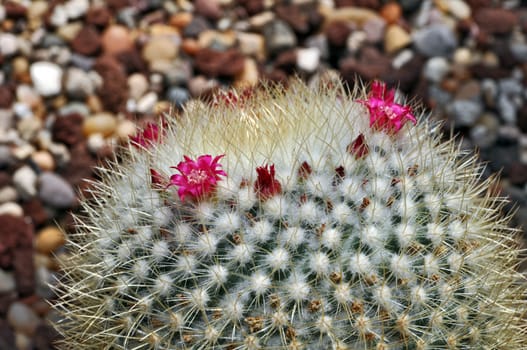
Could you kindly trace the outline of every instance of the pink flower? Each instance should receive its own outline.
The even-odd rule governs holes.
[[[149,122],[141,132],[136,135],[130,137],[132,144],[136,147],[148,148],[151,145],[160,141],[162,136],[161,131],[159,127],[156,123]]]
[[[221,180],[220,176],[228,176],[221,168],[221,164],[217,162],[225,155],[220,155],[213,158],[211,155],[201,155],[195,161],[185,155],[183,161],[173,168],[177,169],[182,174],[175,174],[170,177],[170,182],[169,186],[173,185],[178,186],[178,195],[183,202],[187,196],[195,199],[205,197],[211,194],[215,188],[219,180]]]
[[[228,107],[234,108],[235,107],[242,107],[245,103],[254,93],[253,89],[249,87],[244,89],[239,93],[235,91],[231,90],[227,91],[220,90],[215,96],[214,94],[213,105],[218,106],[222,104]]]
[[[409,120],[416,125],[416,119],[413,114],[410,107],[401,105],[394,102],[395,90],[391,89],[387,90],[385,83],[377,81],[372,82],[372,89],[369,97],[367,101],[361,100],[357,101],[363,104],[368,108],[370,115],[370,126],[380,130],[383,129],[390,132],[395,132],[399,131],[407,120]]]
[[[277,194],[281,193],[282,188],[280,183],[275,177],[275,170],[274,165],[265,165],[267,166],[258,167],[256,168],[257,174],[257,179],[254,184],[254,190],[261,201],[269,198]]]

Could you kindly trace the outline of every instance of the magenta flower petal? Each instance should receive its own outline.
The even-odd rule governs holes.
[[[222,176],[227,176],[226,172],[222,170],[219,161],[224,155],[217,156],[213,158],[211,155],[203,155],[194,160],[184,155],[184,161],[180,162],[177,166],[173,167],[181,173],[170,176],[170,185],[178,186],[178,195],[183,202],[187,196],[193,199],[197,199],[211,195]]]
[[[280,182],[275,178],[275,170],[274,165],[265,165],[267,166],[258,167],[256,168],[257,174],[257,179],[254,184],[254,190],[260,200],[265,200],[277,194],[281,193],[282,190]]]
[[[360,100],[358,101],[367,107],[370,115],[370,127],[373,127],[379,130],[384,130],[390,132],[398,132],[403,126],[405,122],[409,120],[415,125],[417,121],[410,107],[395,103],[395,89],[387,89],[385,84],[378,81],[373,81],[371,91],[367,100]]]
[[[130,136],[130,140],[135,147],[142,148],[147,148],[153,144],[161,141],[161,136],[162,136],[160,128],[156,123],[147,123],[144,129],[140,131],[137,135]]]

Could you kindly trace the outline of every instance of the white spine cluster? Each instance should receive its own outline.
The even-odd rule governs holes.
[[[63,263],[64,279],[58,288],[59,298],[56,308],[64,317],[56,326],[65,337],[61,349],[141,349],[208,350],[435,349],[519,349],[525,346],[527,338],[522,316],[526,311],[526,287],[516,268],[519,262],[514,233],[500,213],[504,200],[488,193],[492,179],[480,183],[481,170],[474,158],[457,151],[452,142],[442,143],[436,129],[421,115],[416,126],[408,124],[397,134],[388,134],[370,127],[367,109],[355,100],[367,98],[360,86],[349,93],[340,85],[312,90],[295,81],[287,90],[268,87],[238,106],[194,104],[178,120],[167,119],[162,141],[150,148],[131,149],[126,161],[101,170],[103,181],[94,185],[94,200],[84,200],[86,218],[79,219],[78,232],[70,241],[71,259]],[[168,177],[184,155],[193,158],[205,154],[224,155],[220,162],[227,175],[218,182],[215,195],[199,200],[180,201],[175,188],[152,185],[150,168]],[[265,196],[258,192],[256,167],[274,164],[280,190]],[[361,134],[369,151],[359,157],[350,150],[350,144]]]

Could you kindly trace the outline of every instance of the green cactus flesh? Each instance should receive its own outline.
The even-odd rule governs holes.
[[[84,216],[78,218],[77,232],[69,237],[69,258],[63,261],[64,276],[57,288],[59,299],[55,307],[63,316],[56,326],[64,336],[61,349],[293,349],[520,349],[527,345],[524,321],[526,286],[516,269],[520,261],[514,230],[507,227],[509,218],[500,214],[505,200],[491,194],[492,179],[481,181],[481,169],[474,156],[458,150],[453,141],[441,142],[437,127],[420,115],[416,126],[409,122],[397,133],[370,128],[367,108],[355,101],[367,97],[363,86],[347,92],[342,86],[311,88],[294,81],[288,89],[267,87],[238,103],[191,104],[179,118],[166,118],[162,140],[151,147],[130,148],[126,160],[101,169],[102,182],[93,183],[94,195],[83,201]],[[226,155],[220,160],[227,175],[220,180],[211,197],[181,201],[175,187],[156,187],[151,183],[150,168],[168,179],[183,156],[196,157],[203,154]],[[273,164],[281,189],[264,199],[256,193],[256,168]],[[361,134],[368,152],[357,154],[351,144]]]

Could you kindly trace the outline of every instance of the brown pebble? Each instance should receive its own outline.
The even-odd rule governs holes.
[[[519,19],[516,13],[512,11],[506,9],[500,8],[481,8],[475,12],[474,17],[475,22],[485,31],[489,33],[496,34],[506,34],[511,32],[514,27],[518,24]]]
[[[71,42],[71,46],[74,51],[82,55],[89,56],[97,54],[101,47],[101,40],[98,31],[92,26],[84,26],[77,34]]]
[[[30,218],[34,226],[37,227],[42,225],[49,219],[49,215],[41,202],[40,198],[36,197],[32,197],[32,198],[22,203],[24,214],[26,218]]]
[[[192,13],[188,12],[179,12],[172,15],[169,20],[169,24],[182,31],[192,20],[193,16]]]
[[[396,2],[391,1],[382,6],[380,10],[380,14],[383,19],[388,23],[386,24],[393,24],[397,23],[400,19],[402,15],[402,10],[400,5]]]
[[[100,27],[106,27],[111,20],[112,16],[110,12],[107,7],[103,6],[95,6],[89,8],[85,15],[86,23]]]
[[[134,46],[134,42],[131,35],[129,31],[126,27],[119,25],[111,25],[104,31],[101,38],[101,42],[104,52],[108,54],[113,55],[123,51],[130,50]]]
[[[222,10],[220,4],[218,0],[194,0],[194,11],[199,14],[206,18],[214,21],[220,19],[222,16]]]
[[[117,125],[116,118],[112,114],[106,113],[100,113],[93,116],[89,117],[84,120],[83,127],[84,136],[88,136],[96,133],[100,133],[106,137],[113,134]]]
[[[187,54],[191,56],[195,56],[201,48],[198,41],[194,39],[190,38],[185,38],[182,42],[181,47],[183,51]]]
[[[15,1],[5,1],[7,2],[3,5],[7,18],[15,19],[19,19],[25,17],[27,12],[27,8],[20,3]]]
[[[54,226],[47,226],[39,231],[36,236],[35,241],[35,249],[39,252],[43,254],[50,254],[54,251],[65,244],[65,236],[63,232]]]
[[[70,146],[80,143],[85,139],[82,132],[82,127],[84,118],[81,114],[73,113],[56,118],[51,128],[53,140],[57,142],[63,143]]]
[[[210,77],[233,77],[243,71],[245,63],[245,58],[237,49],[230,49],[226,51],[218,51],[206,48],[205,48],[198,51],[195,57],[195,68]]]
[[[14,97],[13,93],[9,87],[4,85],[5,86],[0,86],[0,108],[10,108],[12,104],[14,101]]]
[[[326,26],[325,33],[328,41],[332,46],[337,47],[345,47],[348,37],[352,31],[352,26],[349,22],[345,21],[332,21]]]

